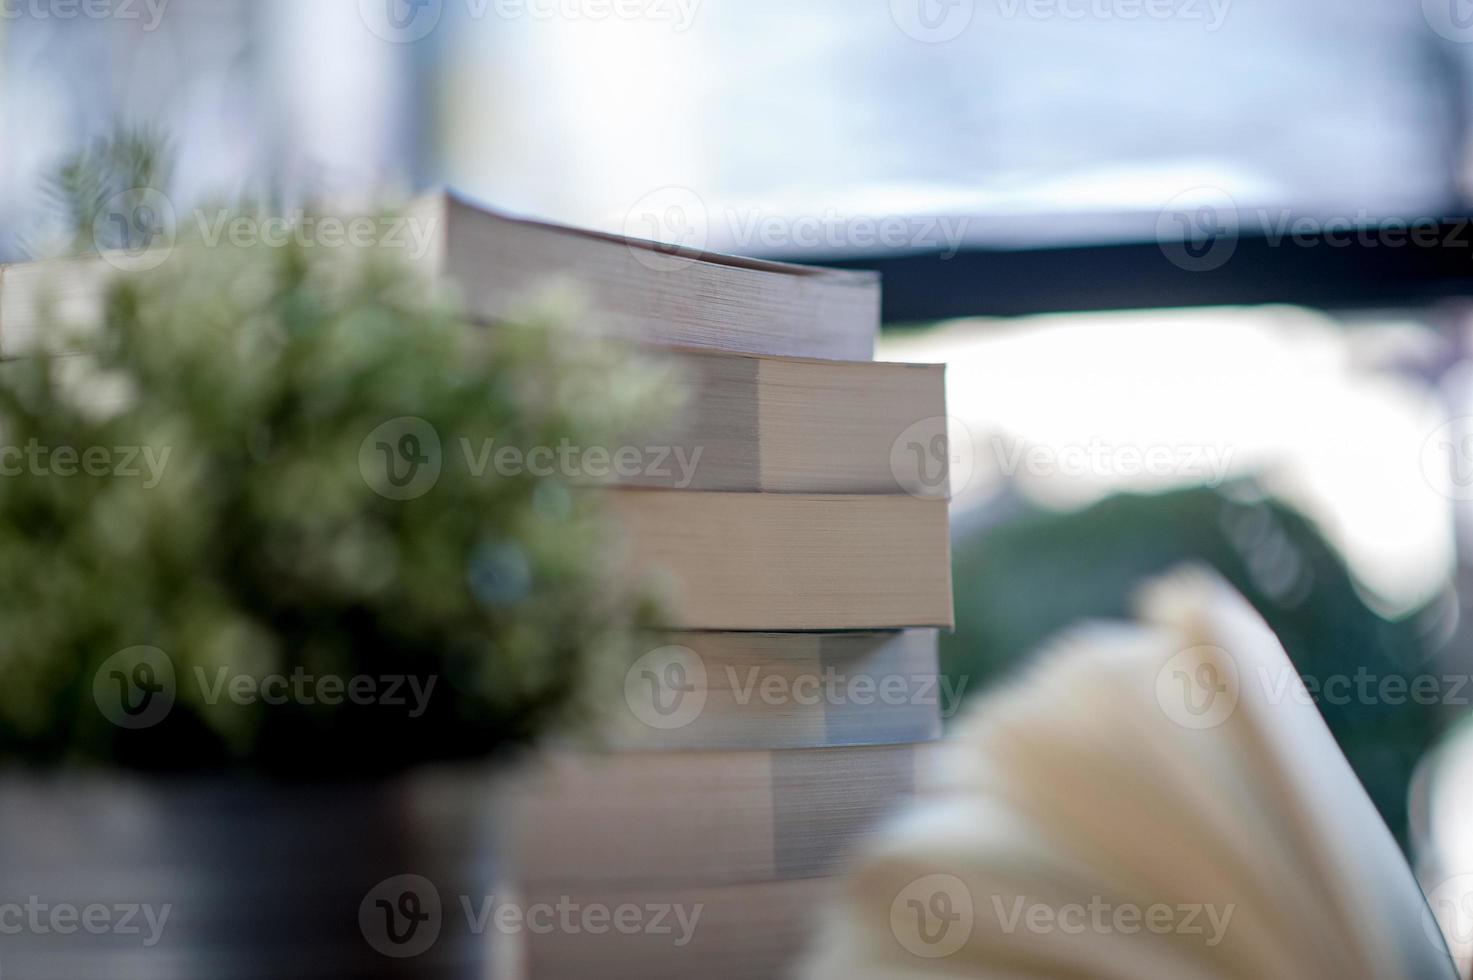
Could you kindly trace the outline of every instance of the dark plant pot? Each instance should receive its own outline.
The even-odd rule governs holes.
[[[496,976],[494,929],[478,933],[463,907],[497,890],[495,781],[486,769],[461,769],[339,785],[295,786],[248,779],[158,779],[129,775],[39,775],[8,773],[0,777],[0,976],[25,980],[295,978],[482,978]]]

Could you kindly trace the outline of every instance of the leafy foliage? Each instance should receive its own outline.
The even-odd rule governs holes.
[[[569,311],[536,313],[519,326],[475,327],[432,302],[415,276],[378,255],[319,249],[180,247],[158,270],[114,281],[82,355],[45,355],[3,365],[0,386],[0,760],[32,763],[97,762],[152,769],[242,768],[318,778],[385,772],[428,760],[484,756],[528,741],[585,707],[601,666],[619,663],[632,630],[653,621],[649,596],[612,571],[613,533],[600,512],[601,498],[558,475],[499,474],[473,465],[483,446],[599,446],[662,410],[658,369],[564,330]],[[99,709],[115,654],[138,646],[156,647],[172,666],[171,707],[157,723],[127,728]],[[373,434],[407,417],[440,443],[414,447],[440,474],[421,494],[394,500],[372,468],[380,450],[397,442]],[[102,193],[79,171],[64,176],[78,202]],[[307,684],[273,705],[271,677]],[[406,680],[390,693],[395,676],[434,686],[420,705]],[[371,704],[348,696],[357,678],[374,689]]]
[[[1233,493],[1200,488],[1153,495],[1119,495],[1074,513],[1031,512],[957,543],[954,560],[958,619],[956,633],[942,638],[943,669],[971,695],[1005,676],[1063,625],[1091,618],[1128,618],[1135,584],[1191,559],[1211,564],[1251,602],[1272,627],[1303,677],[1321,679],[1358,674],[1407,680],[1436,671],[1436,607],[1400,621],[1387,621],[1364,603],[1342,559],[1308,520],[1287,506],[1244,487]],[[1317,706],[1388,824],[1405,840],[1407,787],[1412,767],[1450,721],[1436,709],[1417,703],[1330,698]]]
[[[61,233],[70,250],[79,252],[94,248],[134,249],[149,243],[139,241],[140,229],[130,224],[98,223],[97,218],[112,201],[113,210],[131,215],[144,200],[147,190],[167,188],[173,171],[172,157],[167,140],[158,131],[145,127],[118,126],[113,133],[66,157],[42,186],[42,196],[61,225]]]

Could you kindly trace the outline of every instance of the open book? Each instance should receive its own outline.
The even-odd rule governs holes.
[[[1165,578],[1143,591],[1137,623],[1088,625],[1066,638],[1013,687],[982,703],[940,761],[935,781],[911,811],[870,844],[848,879],[805,968],[809,978],[1109,978],[1113,980],[1207,980],[1452,978],[1456,975],[1443,941],[1399,849],[1309,699],[1295,696],[1298,675],[1277,640],[1248,604],[1211,573],[1191,571]]]

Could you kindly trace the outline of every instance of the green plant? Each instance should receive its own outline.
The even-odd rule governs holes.
[[[42,185],[42,199],[50,206],[62,231],[64,247],[77,253],[93,248],[137,248],[148,243],[142,241],[140,228],[130,223],[119,224],[95,220],[107,209],[130,214],[143,201],[146,190],[168,187],[174,167],[168,142],[161,133],[148,127],[118,126],[106,136],[96,140],[87,147],[66,156]],[[29,245],[35,251],[46,251],[48,246],[34,242]]]
[[[180,246],[159,270],[114,281],[82,355],[44,355],[3,365],[0,388],[0,760],[25,763],[98,762],[153,769],[244,768],[285,775],[352,776],[389,772],[422,761],[484,756],[528,741],[585,706],[600,665],[620,662],[632,630],[652,622],[651,600],[612,570],[612,531],[600,512],[601,497],[558,476],[476,470],[484,446],[598,446],[661,411],[662,374],[650,365],[561,328],[572,313],[544,310],[517,326],[474,327],[432,301],[412,274],[372,251]]]

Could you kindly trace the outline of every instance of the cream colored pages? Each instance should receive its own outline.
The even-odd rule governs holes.
[[[627,545],[626,567],[663,585],[672,627],[695,630],[860,630],[953,625],[946,501],[905,496],[862,496],[609,490],[607,494]]]
[[[824,269],[670,248],[648,242],[507,217],[441,190],[413,200],[400,218],[388,220],[377,250],[403,259],[460,303],[469,317],[495,321],[524,314],[527,304],[551,281],[574,282],[589,306],[589,325],[608,336],[645,343],[775,355],[870,361],[879,327],[880,289],[878,276],[870,272]],[[118,276],[170,276],[174,250],[222,247],[205,232],[202,212],[181,212],[164,245],[141,253],[100,253],[8,266],[0,275],[0,357],[11,358],[47,351],[86,349],[108,282]],[[54,331],[56,322],[82,329]],[[40,335],[43,321],[51,334]]]
[[[1294,668],[1271,632],[1238,595],[1209,573],[1189,572],[1163,579],[1144,592],[1138,623],[1084,627],[1059,644],[1014,686],[979,705],[948,751],[933,788],[910,814],[871,844],[834,907],[804,972],[809,978],[1097,978],[1101,980],[1204,980],[1452,978],[1454,973],[1400,852],[1309,699],[1296,696]]]

